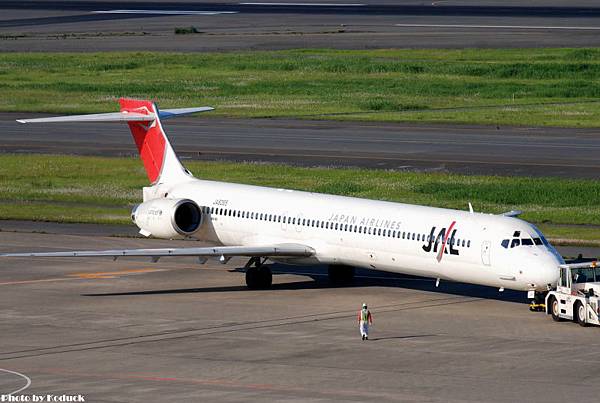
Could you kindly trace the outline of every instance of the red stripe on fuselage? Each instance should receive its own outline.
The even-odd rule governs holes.
[[[442,246],[438,254],[437,258],[438,262],[440,262],[444,254],[445,248],[449,237],[455,224],[456,224],[456,221],[453,221],[447,231],[444,238]]]
[[[156,182],[159,178],[164,160],[166,141],[160,125],[157,121],[150,121],[146,122],[128,122],[132,134],[145,168],[148,177],[151,183]],[[149,101],[126,99],[120,99],[121,111],[133,112],[145,114],[157,113],[153,103]]]

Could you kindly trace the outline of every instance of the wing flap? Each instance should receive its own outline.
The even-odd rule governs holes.
[[[212,247],[188,248],[173,248],[139,249],[107,250],[91,251],[38,252],[12,253],[0,254],[0,257],[114,257],[150,257],[157,258],[175,256],[216,257],[232,257],[236,256],[255,257],[270,257],[275,256],[298,257],[309,257],[315,254],[315,250],[305,245],[295,244],[280,244],[282,245],[262,246],[234,246]]]

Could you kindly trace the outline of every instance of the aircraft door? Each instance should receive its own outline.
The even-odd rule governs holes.
[[[481,253],[482,263],[487,266],[491,265],[490,264],[490,256],[491,242],[489,241],[483,241],[481,249]]]

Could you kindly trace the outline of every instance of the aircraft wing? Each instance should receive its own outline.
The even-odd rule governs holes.
[[[160,257],[179,256],[212,257],[217,257],[228,260],[230,258],[235,256],[254,257],[309,257],[314,255],[315,251],[310,247],[299,244],[278,244],[280,245],[262,246],[235,246],[203,247],[173,248],[105,250],[75,251],[47,252],[3,253],[0,257],[111,257],[115,258],[122,257],[150,257],[157,261]]]

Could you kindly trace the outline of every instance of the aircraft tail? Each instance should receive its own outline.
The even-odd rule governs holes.
[[[122,114],[140,114],[152,117],[145,121],[128,120],[127,122],[137,147],[148,177],[152,184],[159,183],[169,183],[190,176],[189,172],[183,167],[173,150],[163,129],[161,123],[158,109],[154,103],[149,101],[141,100],[125,99],[123,98],[119,100]]]
[[[211,107],[188,108],[173,109],[161,111],[152,101],[120,98],[120,112],[45,118],[17,120],[21,123],[46,122],[107,122],[120,121],[127,122],[137,147],[148,177],[152,184],[165,183],[174,183],[187,179],[192,175],[183,167],[172,148],[164,131],[161,124],[161,119],[166,119],[182,115],[213,110]]]

